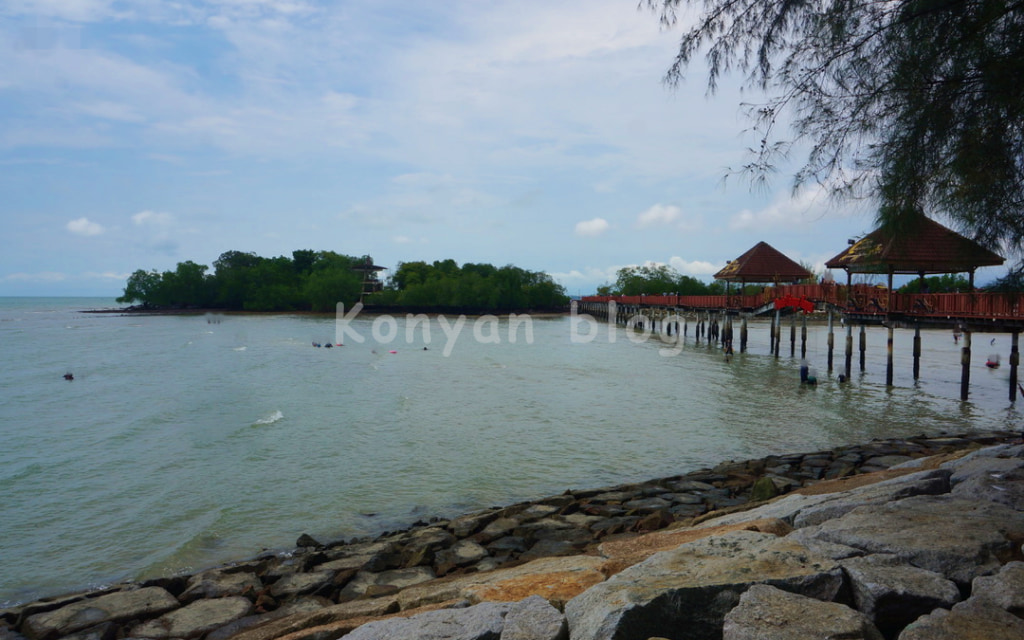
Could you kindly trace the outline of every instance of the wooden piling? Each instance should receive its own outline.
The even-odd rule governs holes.
[[[893,355],[894,333],[894,323],[890,321],[888,325],[887,346],[886,382],[886,386],[892,387],[893,383]]]
[[[961,382],[961,401],[967,401],[969,393],[970,370],[971,350],[971,330],[965,329],[963,333],[963,345],[961,353],[961,365],[962,369]]]
[[[866,366],[866,325],[862,324],[860,327],[859,344],[859,363],[861,372],[865,372]]]
[[[1009,400],[1014,403],[1016,399],[1018,380],[1019,350],[1019,330],[1014,330],[1011,334],[1011,350],[1009,360],[1010,363]]]
[[[796,313],[795,310],[791,316],[790,327],[791,358],[795,356],[796,332]]]
[[[920,373],[921,341],[920,325],[915,323],[915,332],[913,342],[913,379],[918,381]]]
[[[780,351],[781,335],[781,311],[777,309],[775,316],[775,327],[776,325],[775,337],[774,354],[777,359],[779,356]]]
[[[853,339],[853,330],[852,325],[847,320],[847,331],[845,347],[845,374],[848,380],[849,380],[852,374]]]
[[[827,370],[830,375],[833,370],[834,335],[834,318],[832,309],[830,308],[827,312],[828,323],[827,346]]]
[[[748,326],[747,317],[743,316],[741,324],[740,337],[740,350],[742,354],[746,352],[748,336]]]
[[[801,357],[802,359],[806,358],[807,348],[807,316],[804,312],[801,319]]]

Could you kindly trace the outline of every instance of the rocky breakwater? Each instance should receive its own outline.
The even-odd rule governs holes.
[[[688,474],[647,482],[565,494],[445,520],[426,522],[372,539],[322,545],[305,535],[296,550],[202,572],[50,599],[0,611],[0,640],[117,640],[121,638],[175,638],[203,640],[346,640],[421,638],[510,639],[787,638],[947,638],[1024,639],[1024,448],[1017,433],[989,433],[879,441],[827,451],[727,463]]]

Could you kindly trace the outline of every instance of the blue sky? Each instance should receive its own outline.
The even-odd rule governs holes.
[[[134,269],[172,269],[184,259],[208,265],[229,249],[277,257],[301,248],[371,256],[391,269],[400,261],[446,259],[516,266],[552,274],[572,294],[591,292],[624,265],[661,262],[703,280],[762,239],[797,260],[817,265],[846,247],[846,239],[871,231],[873,212],[869,204],[838,207],[813,188],[794,194],[785,169],[765,189],[753,190],[741,177],[722,181],[728,167],[742,164],[749,145],[736,78],[727,78],[717,95],[708,99],[699,69],[675,91],[660,82],[674,54],[680,32],[666,30],[634,0],[458,0],[413,2],[386,0],[6,0],[0,10],[0,295],[118,295]]]

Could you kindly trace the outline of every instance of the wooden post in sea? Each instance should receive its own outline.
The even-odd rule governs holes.
[[[791,357],[795,357],[796,331],[796,313],[795,309],[792,316],[791,314],[790,331]]]
[[[775,330],[774,357],[779,358],[781,338],[781,311],[776,308],[775,321]]]
[[[853,339],[853,328],[848,319],[846,324],[847,332],[845,346],[845,374],[847,379],[849,380],[852,374]]]
[[[834,321],[833,312],[830,307],[827,312],[828,324],[827,347],[827,370],[829,374],[833,371],[834,334]]]
[[[887,347],[886,381],[886,386],[893,386],[893,354],[894,332],[894,323],[890,320],[888,324]]]
[[[962,370],[961,381],[961,401],[967,401],[969,393],[970,371],[971,349],[971,331],[965,327],[963,334],[963,345],[961,355],[961,366]]]
[[[748,336],[748,324],[747,317],[743,316],[741,324],[740,337],[740,349],[741,353],[745,353],[746,351]]]
[[[807,317],[806,313],[802,313],[801,336],[801,359],[806,358],[807,346]]]
[[[1011,334],[1011,350],[1009,360],[1010,364],[1009,397],[1010,402],[1015,402],[1016,398],[1018,381],[1018,367],[1020,358],[1019,351],[1019,330],[1013,330]]]
[[[920,373],[921,340],[920,326],[918,322],[915,325],[915,333],[913,341],[913,379],[918,381]]]
[[[859,346],[859,360],[861,372],[864,372],[866,367],[865,359],[866,355],[866,325],[862,323],[860,327]]]
[[[770,340],[769,347],[769,353],[774,355],[775,347],[776,331],[775,326],[776,320],[774,316],[769,316],[769,336]]]

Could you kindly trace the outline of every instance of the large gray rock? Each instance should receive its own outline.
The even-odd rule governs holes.
[[[906,475],[835,494],[830,494],[828,498],[817,504],[806,507],[793,517],[793,527],[800,528],[815,525],[841,516],[860,506],[885,503],[917,495],[940,495],[950,492],[950,471],[945,469],[933,469]]]
[[[834,598],[842,583],[842,570],[833,560],[816,555],[793,539],[749,531],[738,531],[701,539],[654,555],[644,561],[626,569],[569,601],[565,610],[573,640],[645,640],[653,636],[679,637],[680,629],[686,629],[686,637],[695,640],[720,638],[724,615],[739,602],[740,594],[752,584],[761,583],[775,585],[785,590],[825,600]]]
[[[217,598],[232,595],[242,595],[248,593],[255,593],[262,589],[263,585],[257,576],[252,571],[235,572],[228,570],[218,569],[203,572],[195,575],[189,579],[186,589],[178,599],[183,603],[188,603],[199,598]]]
[[[872,555],[864,557],[848,559],[840,562],[848,577],[857,610],[864,614],[887,637],[895,637],[899,631],[921,616],[939,608],[949,608],[960,601],[960,591],[953,582],[934,572],[899,563],[895,555]]]
[[[366,617],[377,617],[398,612],[399,606],[394,598],[383,597],[370,600],[360,600],[322,608],[315,610],[299,611],[280,617],[267,618],[277,613],[267,614],[256,624],[248,624],[232,633],[232,627],[246,619],[242,619],[219,629],[208,636],[206,640],[271,640],[313,629],[321,628],[325,629],[353,618]]]
[[[952,471],[951,482],[953,486],[952,493],[961,497],[987,500],[1010,506],[1018,510],[1024,510],[1024,445],[1004,445],[997,447],[991,447],[975,452],[958,460],[947,463],[947,468]]]
[[[301,594],[314,592],[330,583],[334,575],[333,571],[322,570],[318,571],[291,574],[282,578],[273,584],[270,593],[276,598],[287,598]]]
[[[698,525],[702,527],[709,527],[747,522],[762,519],[778,518],[792,525],[799,513],[804,510],[820,504],[831,499],[832,494],[814,495],[792,494],[754,508],[709,519]]]
[[[504,626],[504,618],[510,607],[509,603],[484,603],[463,609],[449,609],[427,612],[405,618],[392,618],[364,624],[342,638],[346,640],[499,640]]]
[[[194,638],[224,626],[249,614],[254,606],[248,599],[238,596],[198,600],[189,605],[166,614],[157,619],[146,622],[131,629],[130,637],[141,638]]]
[[[488,551],[478,543],[471,540],[461,540],[448,549],[437,552],[436,559],[437,564],[441,566],[464,567],[474,564],[489,556]]]
[[[436,577],[432,569],[428,567],[414,567],[407,569],[400,569],[377,573],[367,572],[360,572],[343,588],[339,597],[345,599],[353,599],[366,594],[368,587],[390,585],[396,588],[400,589],[432,580]]]
[[[512,604],[505,618],[500,640],[568,640],[568,629],[564,615],[540,596],[530,596],[522,601]]]
[[[898,640],[1021,640],[1024,636],[1024,621],[994,605],[977,599],[973,598],[954,606],[952,610],[939,609],[920,618],[909,626],[898,636]]]
[[[972,584],[971,597],[977,599],[987,601],[1019,617],[1024,618],[1024,562],[1014,561],[1003,566],[999,573],[995,575],[975,578]]]
[[[882,636],[865,615],[842,604],[823,601],[787,592],[768,585],[754,585],[741,596],[739,605],[726,614],[723,627],[723,640],[809,640],[815,638],[841,638],[845,640],[882,640]]]
[[[25,621],[22,631],[32,640],[42,640],[47,638],[63,636],[106,622],[123,621],[139,618],[157,616],[179,607],[179,601],[164,589],[159,587],[148,587],[140,589],[116,592],[94,598],[78,601],[53,611],[34,614]]]
[[[968,585],[975,577],[996,572],[1002,564],[998,557],[1011,554],[1015,545],[1012,541],[1024,538],[1024,520],[1018,512],[1008,507],[988,502],[959,499],[947,496],[916,496],[885,504],[859,507],[842,517],[808,529],[805,535],[860,549],[868,553],[887,553],[896,555],[903,561],[938,573],[959,584]]]

